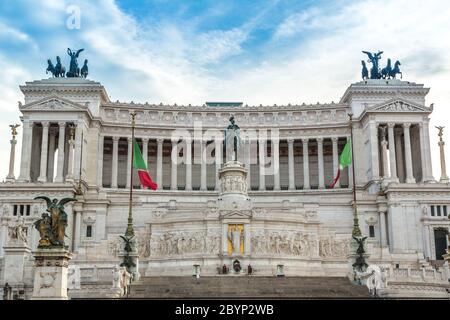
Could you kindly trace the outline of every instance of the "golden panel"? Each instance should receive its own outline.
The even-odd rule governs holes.
[[[228,241],[228,254],[231,255],[232,255],[233,251],[232,236],[231,237],[232,231],[238,231],[240,235],[240,254],[243,254],[244,252],[244,243],[243,239],[244,231],[244,225],[242,224],[229,224],[228,227],[228,231],[227,235]]]

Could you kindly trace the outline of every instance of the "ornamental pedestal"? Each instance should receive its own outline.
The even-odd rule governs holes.
[[[235,263],[239,262],[243,271],[247,266],[248,262],[243,260],[250,255],[250,225],[252,214],[252,203],[247,192],[247,170],[241,162],[237,161],[229,161],[219,170],[220,188],[221,186],[220,194],[218,198],[218,207],[219,215],[222,225],[222,250],[223,262],[228,265],[231,269]],[[241,273],[238,270],[237,274]]]
[[[33,252],[35,259],[35,269],[34,284],[32,300],[67,300],[68,298],[67,292],[68,282],[68,267],[69,261],[72,257],[72,255],[69,251],[62,248],[52,248],[48,249],[40,249],[34,252]]]

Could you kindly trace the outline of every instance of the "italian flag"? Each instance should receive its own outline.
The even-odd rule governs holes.
[[[333,188],[339,179],[341,174],[341,171],[352,163],[352,156],[351,139],[349,139],[345,145],[339,159],[339,168],[336,176],[330,186],[328,187]]]
[[[153,190],[156,190],[158,186],[157,185],[152,179],[149,174],[147,170],[147,166],[142,156],[142,154],[136,139],[134,139],[133,144],[133,158],[134,156],[133,163],[133,168],[137,170],[141,185],[144,188],[149,188]]]

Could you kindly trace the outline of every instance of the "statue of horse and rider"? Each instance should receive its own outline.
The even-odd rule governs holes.
[[[69,71],[66,72],[65,66],[62,66],[61,61],[59,56],[56,57],[57,62],[54,66],[50,58],[46,61],[49,63],[45,73],[51,72],[54,77],[79,77],[86,78],[88,74],[88,61],[89,60],[85,59],[84,64],[80,70],[77,59],[79,55],[85,49],[80,49],[76,51],[69,48],[67,50],[68,55],[71,57]]]
[[[399,67],[402,64],[397,60],[395,63],[393,68],[391,64],[391,58],[387,59],[387,66],[381,69],[379,67],[379,60],[381,59],[381,55],[384,51],[378,51],[378,53],[373,53],[366,51],[361,51],[367,55],[370,60],[366,61],[372,63],[372,67],[370,70],[370,79],[395,79],[397,74],[401,74],[400,75],[402,79],[402,73]],[[362,79],[364,80],[369,79],[369,72],[367,68],[364,60],[362,60]]]

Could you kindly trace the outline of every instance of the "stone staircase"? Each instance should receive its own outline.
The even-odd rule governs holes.
[[[194,277],[167,277],[142,277],[139,281],[132,284],[129,297],[138,299],[173,298],[216,299],[251,298],[369,298],[370,295],[367,287],[352,284],[347,277],[286,277],[242,276],[205,276],[198,279]]]

